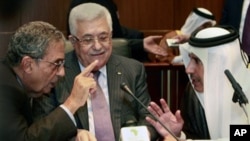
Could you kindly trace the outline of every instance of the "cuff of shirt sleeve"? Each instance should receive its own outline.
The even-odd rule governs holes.
[[[179,138],[179,139],[184,140],[186,140],[186,136],[184,132],[182,131],[181,130],[181,134]]]
[[[76,127],[76,122],[74,117],[72,113],[71,113],[67,107],[62,104],[60,106],[68,115],[72,121],[75,125]]]

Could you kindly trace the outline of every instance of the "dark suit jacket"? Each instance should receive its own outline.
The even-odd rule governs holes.
[[[128,85],[138,99],[139,99],[146,105],[148,105],[151,99],[147,89],[145,69],[143,65],[139,62],[131,59],[120,56],[115,55],[111,55],[111,56],[107,64],[107,69],[109,97],[112,122],[115,134],[115,137],[117,141],[119,140],[120,133],[120,129],[127,124],[128,120],[132,120],[138,125],[147,125],[152,137],[152,141],[159,137],[154,128],[145,120],[145,116],[149,114],[141,105],[128,94],[120,88],[120,84],[124,82]],[[40,109],[35,111],[41,111],[40,107],[46,107],[44,106],[38,106],[41,105],[46,104],[47,109],[42,109],[42,112],[46,113],[50,111],[53,106],[56,106],[64,101],[68,96],[64,90],[66,87],[67,91],[71,91],[75,76],[79,74],[80,70],[77,58],[74,52],[69,52],[66,56],[66,67],[65,71],[66,71],[65,81],[59,84],[55,91],[55,95],[54,95],[49,99],[44,96],[44,103],[37,105],[38,109]],[[75,116],[79,128],[89,129],[88,114],[87,107],[86,103],[85,106],[79,109]],[[38,116],[42,114],[39,112]]]
[[[57,108],[50,114],[47,117],[33,123],[30,101],[25,91],[18,82],[15,73],[6,65],[1,61],[0,64],[0,112],[1,110],[0,119],[0,139],[6,141],[66,141],[70,138],[76,135],[76,128],[66,112],[64,112],[61,108]]]
[[[239,29],[241,18],[242,9],[243,3],[244,0],[225,0],[224,5],[223,11],[222,12],[222,16],[220,21],[220,25],[229,25],[233,26],[236,30],[240,30]]]

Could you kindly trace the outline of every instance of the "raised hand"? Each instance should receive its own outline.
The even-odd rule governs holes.
[[[93,62],[88,66],[78,75],[75,77],[73,87],[70,95],[64,103],[63,105],[67,107],[71,112],[73,115],[77,109],[85,104],[88,97],[92,92],[96,90],[96,82],[93,77],[92,71],[96,66],[98,62],[96,59],[94,62]]]
[[[161,107],[159,106],[154,102],[150,102],[150,105],[148,106],[148,110],[155,116],[170,130],[177,136],[180,136],[181,132],[184,122],[182,118],[179,110],[178,109],[174,116],[174,114],[173,114],[169,108],[169,107],[164,99],[160,99]],[[149,117],[146,117],[146,119],[149,123],[153,125],[158,132],[160,134],[164,137],[168,136],[169,134],[167,130],[165,130],[165,129],[160,123],[153,119]]]
[[[166,49],[163,48],[159,46],[157,42],[155,41],[162,38],[162,36],[149,36],[145,38],[144,38],[143,42],[144,48],[145,51],[156,55],[165,56],[167,55]]]

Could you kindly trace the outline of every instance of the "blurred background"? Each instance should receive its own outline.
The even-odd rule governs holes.
[[[216,17],[217,22],[220,18],[224,0],[112,0],[117,4],[118,12],[119,10],[120,23],[125,26],[130,28],[139,30],[143,32],[145,36],[149,35],[160,34],[162,35],[166,33],[166,30],[173,29],[179,29],[183,24],[186,18],[190,12],[194,7],[203,7],[209,9]],[[4,56],[6,51],[8,42],[10,37],[17,28],[21,25],[30,21],[39,20],[45,21],[50,23],[54,25],[66,34],[67,30],[66,24],[67,22],[67,15],[71,0],[1,0],[0,3],[0,57]]]

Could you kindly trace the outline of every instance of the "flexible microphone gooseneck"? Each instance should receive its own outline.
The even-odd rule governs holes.
[[[126,84],[126,83],[123,82],[121,85],[121,88],[127,92],[129,94],[142,106],[148,111],[153,118],[163,126],[165,130],[166,130],[178,141],[179,141],[178,137],[175,136],[173,132],[166,127],[157,117],[153,115],[153,113],[149,111],[145,105],[137,98]]]
[[[242,90],[241,86],[237,82],[232,75],[228,69],[227,68],[224,72],[227,77],[231,83],[233,88],[234,88],[234,92],[232,100],[234,103],[239,102],[240,107],[242,107],[248,119],[248,114],[243,104],[247,105],[246,104],[248,103],[248,99],[247,98]]]

